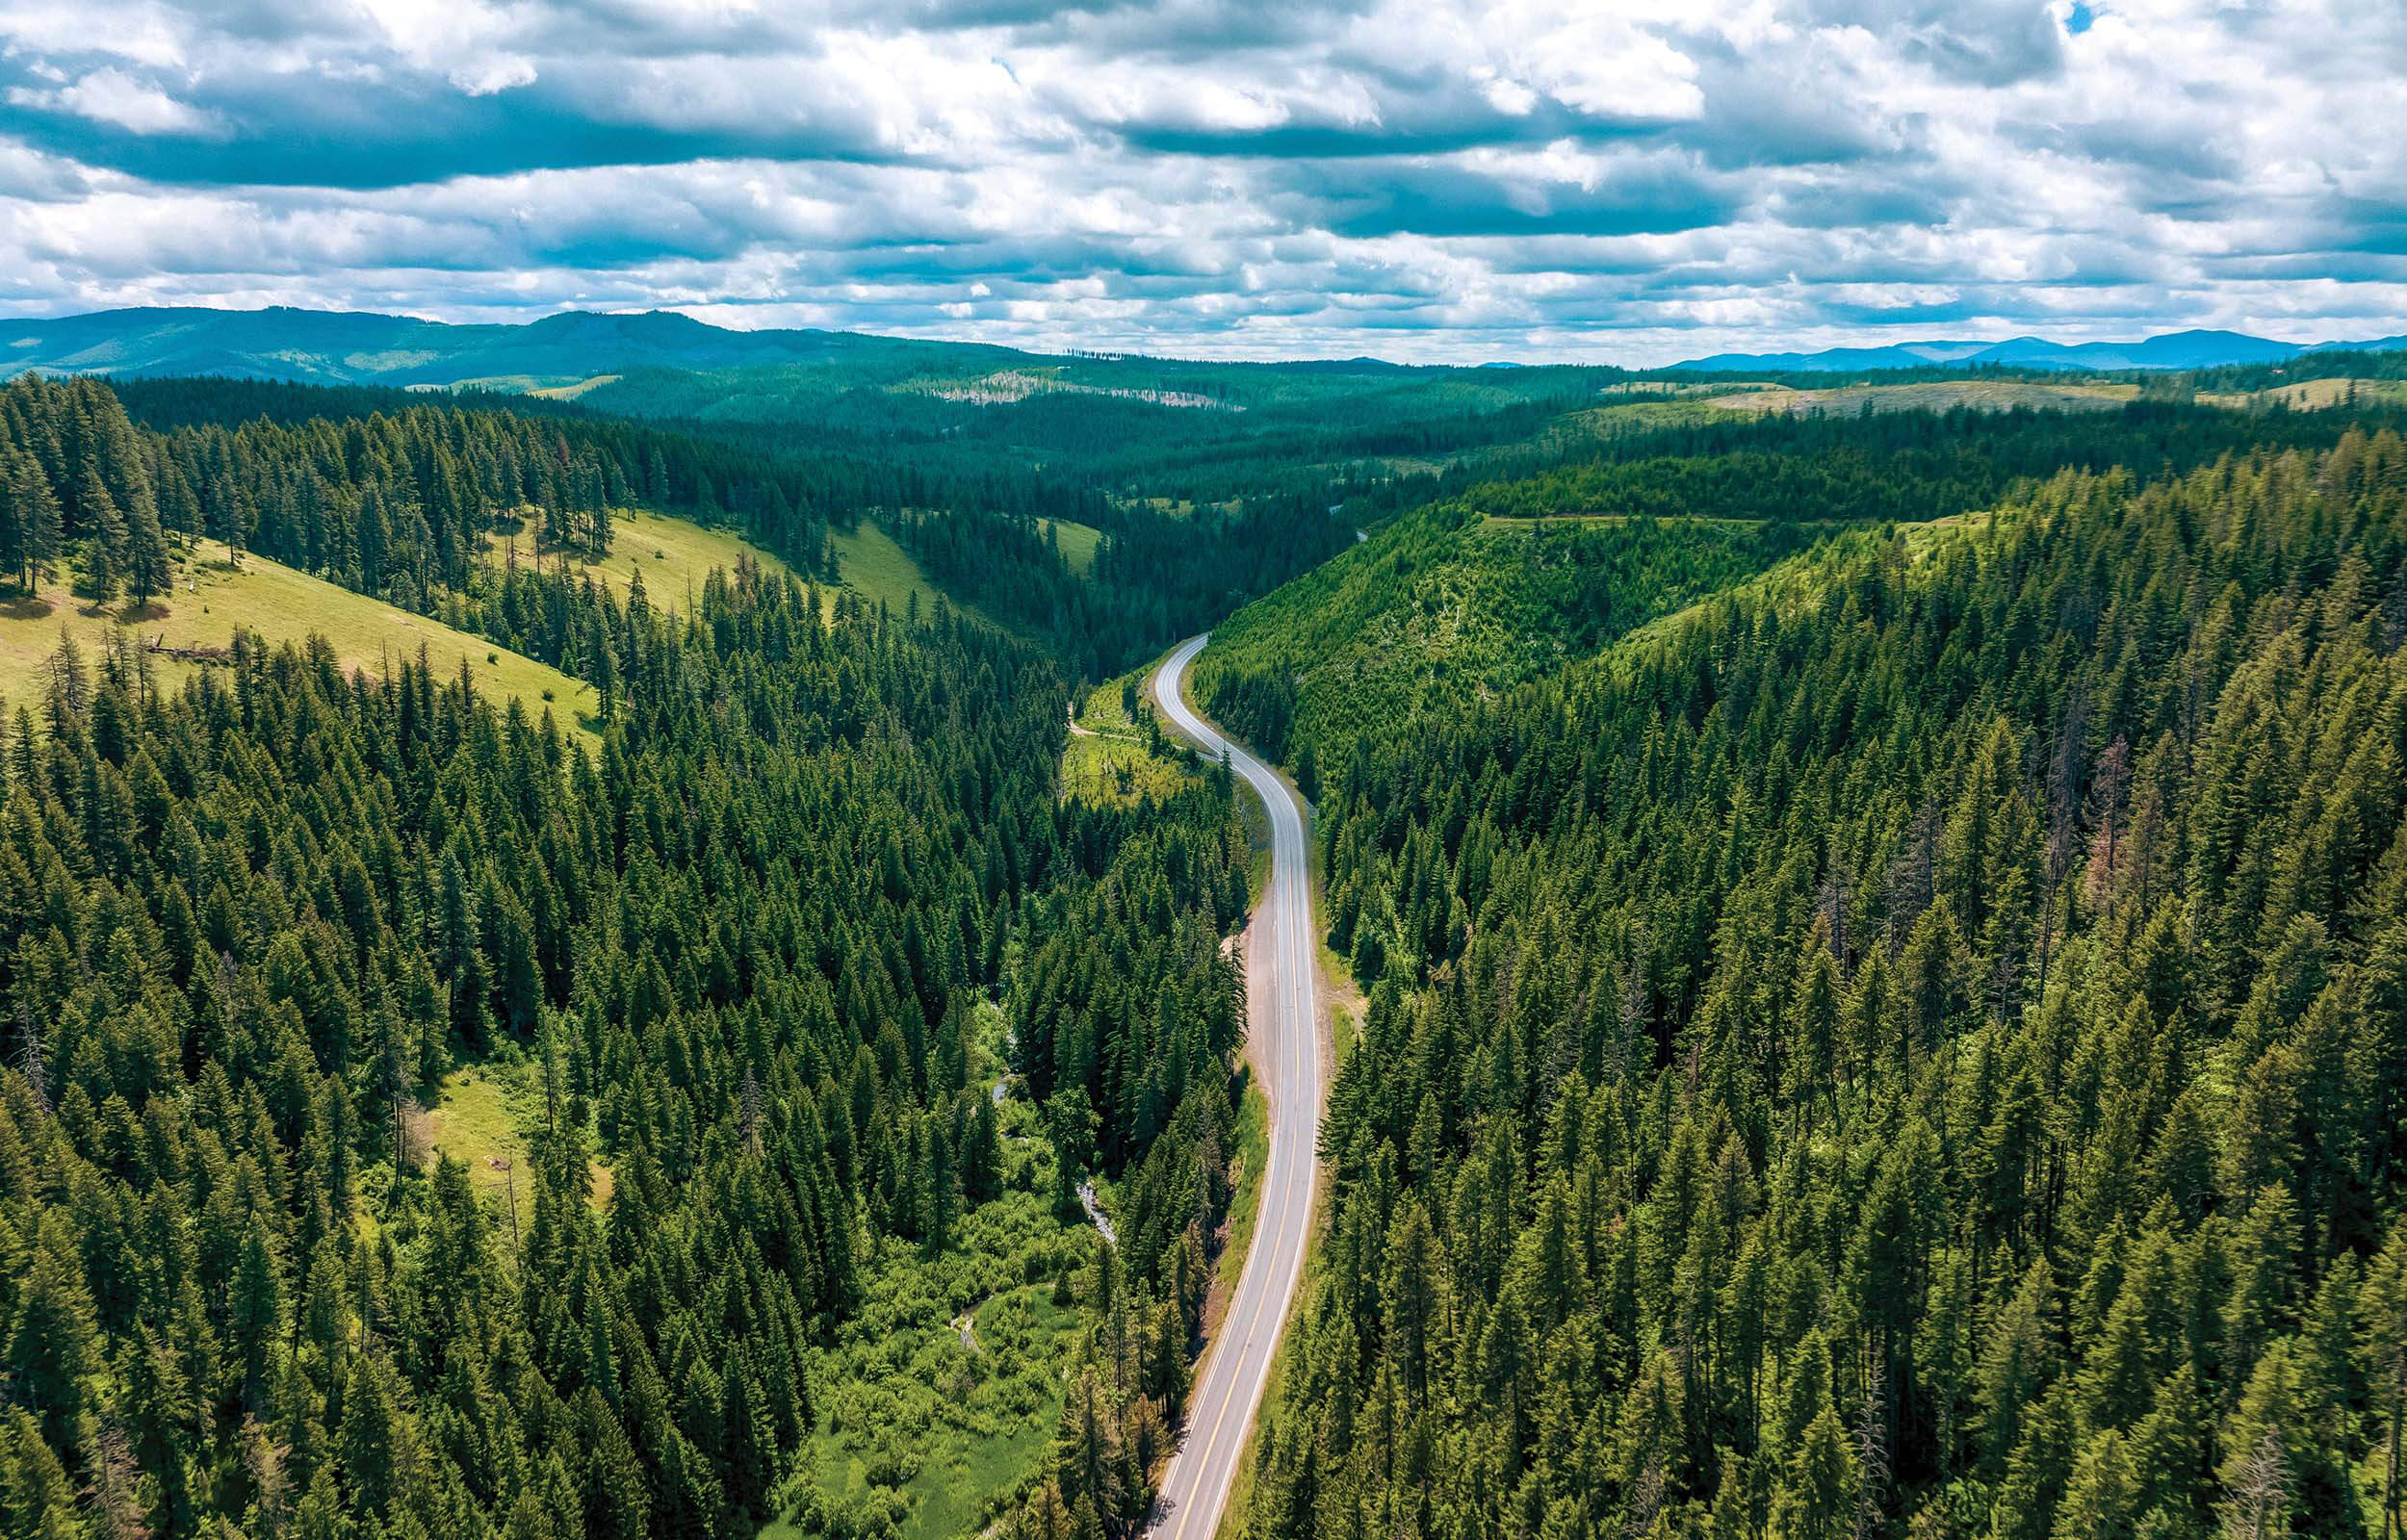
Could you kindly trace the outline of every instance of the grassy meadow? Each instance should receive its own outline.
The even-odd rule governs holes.
[[[1162,738],[1144,692],[1153,665],[1095,686],[1082,698],[1073,721],[1060,770],[1061,795],[1093,802],[1133,805],[1149,797],[1158,800],[1175,792],[1196,773],[1186,753],[1175,741]],[[1126,688],[1133,687],[1139,703],[1136,716],[1126,708]]]
[[[685,613],[712,569],[731,570],[747,555],[768,572],[786,572],[786,563],[732,531],[644,510],[616,508],[612,513],[611,546],[607,557],[595,563],[573,555],[568,559],[623,600],[638,571],[642,574],[649,603]],[[532,534],[523,531],[514,537],[487,536],[484,554],[494,565],[536,559]],[[547,567],[556,566],[560,553],[548,551],[541,555]]]
[[[1919,381],[1885,385],[1851,385],[1802,390],[1779,387],[1711,397],[1711,406],[1725,411],[1807,415],[1852,416],[1867,412],[1946,411],[1964,406],[1979,411],[2006,411],[2027,408],[2065,411],[2111,411],[2137,398],[2139,386],[2126,382],[2058,382],[1966,379]]]
[[[834,533],[840,581],[874,603],[883,600],[892,611],[902,612],[916,595],[923,612],[931,607],[943,591],[926,577],[910,555],[881,527],[866,518],[853,532],[838,530]],[[950,600],[956,609],[975,615],[976,609]]]
[[[532,715],[550,708],[566,732],[584,726],[598,705],[591,687],[549,666],[428,617],[417,615],[249,552],[235,561],[218,541],[192,542],[177,561],[172,589],[137,611],[123,600],[98,610],[71,593],[64,575],[30,594],[0,600],[0,698],[27,705],[44,689],[47,667],[64,632],[74,637],[89,666],[111,642],[176,649],[225,648],[240,629],[274,644],[324,637],[341,667],[378,676],[424,649],[438,673],[449,679],[465,662],[480,690],[498,699],[517,698]],[[155,660],[160,687],[171,690],[207,664],[161,656]]]
[[[1054,537],[1063,556],[1073,570],[1082,576],[1091,575],[1101,537],[1100,531],[1091,526],[1068,520],[1048,519],[1039,521]]]
[[[531,1222],[535,1176],[530,1157],[529,1131],[540,1123],[543,1106],[532,1062],[495,1060],[455,1068],[445,1080],[435,1106],[426,1110],[426,1135],[429,1166],[435,1156],[449,1156],[466,1165],[470,1184],[490,1208],[503,1215],[501,1235],[513,1235],[508,1206],[514,1194],[518,1226]],[[614,1185],[610,1168],[598,1160],[591,1163],[589,1201],[598,1209],[607,1205]]]

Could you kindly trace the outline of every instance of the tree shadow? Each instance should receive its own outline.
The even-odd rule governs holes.
[[[40,620],[54,613],[55,607],[50,601],[37,594],[18,594],[0,600],[0,618],[12,620]]]

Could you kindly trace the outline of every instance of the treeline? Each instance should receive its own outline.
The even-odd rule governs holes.
[[[1097,485],[1197,503],[1215,503],[1290,490],[1363,460],[1456,453],[1530,440],[1563,413],[1592,403],[1596,386],[1611,371],[1535,370],[1512,372],[1510,383],[1490,384],[1454,372],[1391,372],[1262,379],[1237,388],[1255,399],[1237,411],[1171,407],[1087,394],[1044,393],[1015,403],[979,409],[949,435],[968,449],[997,452],[1039,450],[1076,466]]]
[[[393,414],[433,401],[465,411],[495,411],[538,421],[565,421],[614,443],[623,463],[647,466],[656,449],[667,462],[673,506],[720,507],[759,542],[805,566],[817,550],[751,517],[764,499],[740,491],[748,482],[774,478],[790,506],[809,511],[822,523],[847,528],[860,512],[971,504],[995,510],[1056,516],[1092,523],[1104,506],[1103,496],[1081,479],[980,454],[939,463],[939,435],[869,434],[840,449],[834,400],[813,402],[814,411],[769,425],[720,417],[653,415],[641,391],[613,384],[603,393],[617,416],[571,400],[490,390],[458,390],[438,395],[378,387],[321,387],[259,380],[159,377],[112,381],[135,421],[162,429],[214,425],[231,428],[261,418],[287,424],[322,418],[340,420]],[[707,376],[728,394],[740,395],[740,372]],[[808,445],[796,445],[797,422],[807,422],[814,435]],[[847,395],[878,398],[884,393],[858,389]]]
[[[2393,381],[2407,379],[2407,347],[2371,350],[2321,349],[2300,354],[2279,364],[2235,365],[2187,372],[2179,377],[2184,385],[2205,392],[2255,392],[2318,378],[2355,378]]]
[[[879,506],[980,508],[1100,524],[1100,500],[1155,497],[1208,502],[1300,489],[1305,480],[1349,475],[1348,462],[1462,451],[1528,440],[1562,413],[1594,402],[1597,388],[1623,375],[1604,367],[1466,370],[1397,367],[1364,360],[1276,365],[1178,365],[1142,360],[1063,365],[997,349],[966,349],[949,362],[915,357],[716,371],[638,370],[581,396],[582,404],[784,453],[805,426],[817,451],[892,463],[925,479],[928,495]],[[1210,404],[1167,405],[1142,398],[1147,391],[1197,396]],[[988,387],[989,376],[1023,368],[1044,380]]]
[[[1647,416],[1470,457],[1433,475],[1406,476],[1362,492],[1358,509],[1364,517],[1431,500],[1459,499],[1487,512],[1529,516],[1588,512],[1778,519],[1926,520],[1993,505],[2019,484],[2068,469],[2101,471],[2127,466],[2147,475],[2189,470],[2260,448],[2326,448],[2352,420],[2371,431],[2407,429],[2407,411],[2369,403],[2343,422],[2327,413],[2263,416],[2167,400],[2139,399],[2111,412],[1955,409],[1804,417],[1702,408],[1672,421]]]
[[[766,1517],[813,1425],[812,1352],[853,1305],[870,1248],[942,1249],[1006,1175],[988,1085],[970,1077],[980,1000],[1012,994],[1022,951],[1093,1004],[1076,1030],[1099,1065],[1176,1065],[1184,1084],[1098,1080],[1106,1160],[1160,1175],[1138,1235],[1209,1234],[1227,1177],[1212,1055],[1234,1040],[1232,984],[1199,969],[1244,893],[1225,781],[1141,816],[1055,798],[1066,701],[1056,667],[1028,647],[950,617],[910,627],[751,571],[712,581],[684,616],[592,596],[591,635],[618,660],[617,704],[596,756],[539,717],[403,659],[381,680],[339,672],[328,649],[237,645],[232,662],[163,696],[135,649],[59,656],[0,737],[0,1529],[10,1534],[744,1535]],[[423,1109],[455,1064],[531,1062],[539,1106],[514,1183],[531,1199],[531,1223],[490,1208],[456,1159],[429,1161]]]
[[[2062,474],[2000,514],[1928,543],[1855,541],[1506,700],[1367,732],[1322,780],[1333,943],[1372,988],[1361,1045],[1339,1069],[1324,1142],[1335,1172],[1333,1224],[1258,1464],[1252,1526],[1266,1537],[1987,1534],[2001,1540],[2398,1532],[2407,1382],[2407,1232],[2398,1221],[2407,1125],[2407,445],[2355,433],[2322,455],[2268,449],[2169,477]]]
[[[946,512],[913,514],[892,521],[897,539],[939,584],[986,612],[1041,638],[1082,679],[1105,679],[1126,671],[1354,543],[1354,532],[1330,512],[1321,488],[1298,495],[1248,499],[1231,507],[1207,506],[1182,518],[1136,506],[1112,510],[1090,571],[1080,574],[1063,557],[1054,528],[1032,517],[968,506]]]
[[[28,579],[80,543],[86,575],[136,568],[155,549],[157,530],[208,536],[414,609],[428,609],[439,592],[470,589],[483,578],[480,546],[488,534],[528,526],[552,548],[597,555],[608,549],[611,508],[642,504],[736,524],[807,571],[826,572],[829,508],[796,474],[740,450],[620,424],[417,404],[349,417],[263,415],[226,421],[261,399],[289,406],[315,394],[228,381],[149,381],[112,386],[85,376],[58,381],[24,375],[0,391],[0,458],[10,467],[0,509],[0,563]],[[119,392],[179,421],[163,432],[130,419]]]

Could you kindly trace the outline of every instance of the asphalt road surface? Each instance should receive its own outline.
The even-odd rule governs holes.
[[[1193,712],[1182,701],[1180,683],[1207,635],[1181,643],[1155,671],[1151,687],[1164,719],[1215,757],[1225,752],[1232,767],[1259,795],[1268,809],[1274,843],[1270,885],[1254,916],[1248,981],[1250,1041],[1271,1110],[1270,1144],[1257,1223],[1233,1296],[1204,1355],[1188,1404],[1185,1435],[1166,1473],[1151,1532],[1157,1540],[1211,1540],[1219,1526],[1299,1283],[1315,1205],[1319,1126],[1322,1109],[1320,1018],[1307,862],[1307,815],[1298,798],[1277,775]]]

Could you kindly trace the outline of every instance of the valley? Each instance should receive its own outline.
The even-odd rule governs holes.
[[[0,1540],[2407,1540],[2407,6],[2314,0],[1678,0],[1677,4],[1094,0],[826,7],[667,0],[65,5],[0,4]]]
[[[2388,1214],[2397,1005],[2403,408],[2382,374],[1772,379],[1068,361],[1029,389],[917,388],[910,351],[855,344],[683,380],[603,365],[523,397],[191,380],[26,380],[0,389],[0,666],[7,985],[28,1007],[0,1092],[0,1210],[35,1260],[1,1342],[41,1398],[0,1423],[0,1472],[106,1471],[109,1418],[147,1429],[129,1502],[162,1530],[217,1503],[265,1518],[577,1512],[586,1533],[1065,1540],[1499,1529],[1568,1513],[1591,1530],[1932,1527],[1960,1512],[2185,1534],[2241,1502],[2246,1475],[2168,1431],[2193,1426],[2282,1474],[2314,1533],[2389,1502],[2383,1438],[2407,1420],[2376,1355],[2407,1265]],[[88,1263],[99,1221],[15,1175],[30,1149],[115,1206],[153,1204],[212,1288],[188,1297]],[[778,442],[789,413],[842,398],[845,411],[989,413],[925,456]],[[166,1414],[135,1347],[144,1331],[224,1345],[188,1370],[211,1423]],[[250,1475],[312,1441],[331,1420],[300,1499]],[[943,380],[993,382],[1022,364],[948,356]]]

